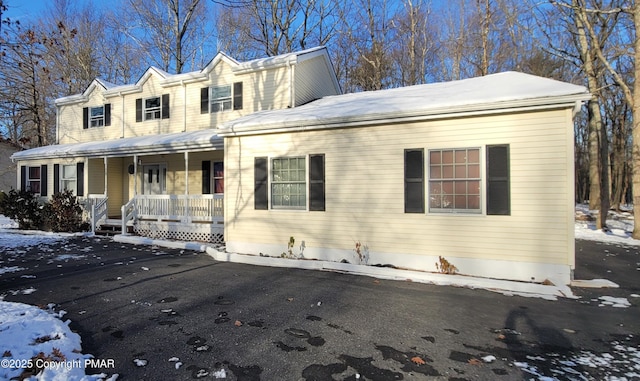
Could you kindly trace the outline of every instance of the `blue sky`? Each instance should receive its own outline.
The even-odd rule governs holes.
[[[41,16],[46,8],[47,4],[52,2],[49,0],[7,0],[8,10],[3,16],[15,21],[19,19],[22,23],[24,19],[30,19],[33,21]]]

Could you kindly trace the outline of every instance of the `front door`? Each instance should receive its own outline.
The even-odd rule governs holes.
[[[142,190],[144,195],[159,195],[164,194],[166,179],[166,165],[155,164],[153,165],[143,165],[143,183]]]

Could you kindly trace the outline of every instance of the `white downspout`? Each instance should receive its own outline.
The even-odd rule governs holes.
[[[290,61],[287,62],[287,63],[289,67],[289,78],[290,108],[295,108],[295,88],[294,84],[295,76],[295,64]]]
[[[120,91],[118,94],[121,98],[121,103],[122,107],[121,118],[122,121],[121,126],[121,138],[124,138],[125,136],[125,106],[124,97]]]
[[[187,92],[186,85],[183,80],[180,80],[181,84],[183,88],[183,127],[182,132],[186,132],[187,128]]]
[[[60,140],[59,124],[60,114],[60,107],[62,106],[57,105],[56,108],[56,144],[59,144]]]

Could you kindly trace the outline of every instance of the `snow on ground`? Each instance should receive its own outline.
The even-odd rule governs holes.
[[[79,335],[71,331],[68,325],[70,321],[63,322],[61,318],[66,312],[62,311],[54,312],[51,305],[44,309],[19,303],[0,301],[0,349],[3,353],[0,362],[0,379],[5,380],[17,379],[42,380],[73,380],[78,381],[103,380],[107,379],[107,374],[85,375],[85,369],[92,360],[92,356],[81,353],[81,340]],[[117,375],[113,375],[107,380],[116,381]]]
[[[3,353],[0,366],[0,380],[7,380],[20,376],[26,368],[36,366],[36,373],[29,380],[103,380],[116,381],[118,374],[109,377],[105,374],[85,375],[86,362],[93,358],[88,354],[81,354],[81,341],[78,334],[71,332],[68,326],[70,322],[61,320],[64,311],[55,312],[51,305],[46,309],[19,303],[5,302],[0,297],[0,349]],[[517,362],[513,364],[525,372],[542,380],[557,380],[543,375],[550,373],[539,369],[541,365],[560,378],[577,376],[579,380],[583,375],[574,368],[585,367],[598,367],[617,374],[622,368],[624,375],[630,379],[640,377],[640,352],[637,348],[616,342],[610,353],[596,354],[585,351],[570,357],[552,356],[548,359],[542,359],[544,366],[535,357],[526,362]],[[633,228],[633,219],[629,213],[611,213],[607,222],[610,228],[609,232],[597,231],[592,220],[594,213],[583,205],[576,205],[575,238],[611,243],[640,246],[640,240],[631,239],[630,234]],[[65,235],[36,232],[16,232],[17,224],[0,214],[0,247],[11,248],[42,245],[65,239]],[[622,308],[628,307],[629,303],[627,299],[604,296],[598,299],[599,305]],[[0,274],[24,270],[15,266],[3,266],[0,260]],[[58,260],[78,259],[82,255],[76,256],[62,256]],[[136,359],[136,366],[146,366],[145,360]],[[25,292],[35,292],[35,289],[29,289]],[[614,376],[606,379],[619,379]]]

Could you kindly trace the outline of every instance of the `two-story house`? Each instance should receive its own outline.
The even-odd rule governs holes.
[[[298,52],[244,62],[239,62],[223,53],[218,53],[209,64],[199,71],[173,75],[153,67],[149,68],[135,84],[115,85],[96,78],[83,93],[56,99],[57,115],[56,144],[19,152],[12,156],[18,167],[17,183],[21,189],[29,189],[44,198],[64,189],[70,189],[85,202],[87,209],[96,208],[92,215],[98,225],[111,218],[120,220],[122,212],[138,234],[155,237],[191,240],[218,241],[222,239],[223,201],[225,175],[222,139],[215,128],[218,124],[258,111],[297,107],[324,96],[339,94],[340,89],[326,49],[319,47]]]
[[[590,96],[585,87],[516,72],[499,73],[476,78],[379,91],[341,95],[325,48],[317,48],[275,57],[240,63],[220,53],[203,70],[174,76],[151,67],[136,84],[117,86],[96,79],[84,93],[58,99],[57,144],[13,154],[18,166],[18,185],[47,197],[60,189],[71,189],[84,199],[97,225],[108,217],[120,220],[123,232],[130,225],[137,234],[150,237],[225,243],[227,252],[259,256],[293,256],[317,260],[306,264],[334,266],[344,261],[424,271],[456,271],[465,275],[568,285],[575,265],[574,218],[574,116]]]

